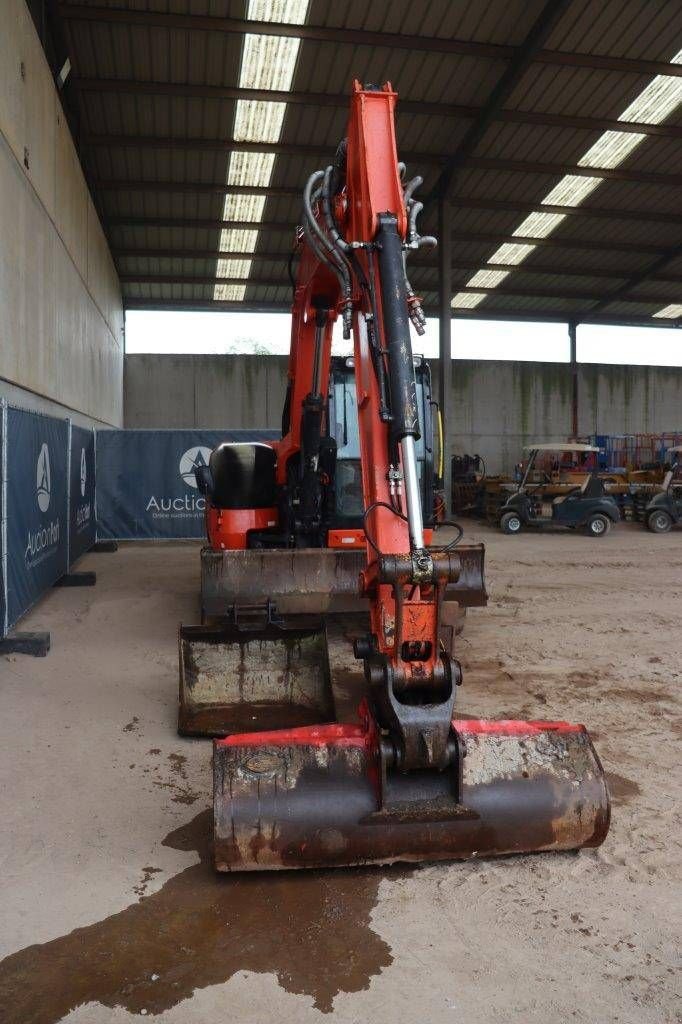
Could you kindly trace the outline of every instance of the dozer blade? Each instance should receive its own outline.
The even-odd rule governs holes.
[[[605,839],[609,824],[609,799],[602,768],[584,726],[545,722],[456,720],[453,724],[463,754],[458,781],[447,772],[420,772],[396,774],[391,781],[390,804],[387,810],[385,784],[381,779],[378,735],[368,714],[361,725],[337,724],[234,736],[214,742],[214,785],[215,865],[219,871],[248,871],[459,859],[597,846]]]
[[[367,562],[365,552],[360,550],[315,549],[263,550],[256,549],[217,551],[204,547],[201,553],[201,588],[202,612],[205,618],[223,618],[236,607],[257,605],[269,600],[280,614],[321,614],[367,611],[369,602],[359,596],[359,576]],[[488,603],[484,580],[484,546],[479,544],[457,546],[456,552],[460,563],[459,580],[446,588],[445,601],[458,601],[460,607],[479,607]]]

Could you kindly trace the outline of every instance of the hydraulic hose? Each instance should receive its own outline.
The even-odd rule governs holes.
[[[351,251],[351,246],[343,239],[338,230],[334,220],[331,204],[331,180],[333,169],[330,164],[325,170],[322,188],[322,201],[323,211],[329,234],[333,245],[344,254],[344,259],[346,253]]]
[[[339,281],[344,298],[343,325],[343,334],[345,339],[350,338],[350,332],[352,308],[352,296],[350,269],[344,256],[333,244],[323,231],[314,215],[313,204],[321,194],[317,189],[313,196],[313,187],[325,179],[325,172],[320,170],[311,175],[305,185],[303,195],[306,236],[311,244],[314,252],[335,274]],[[313,244],[313,236],[317,236],[316,240],[317,244]]]

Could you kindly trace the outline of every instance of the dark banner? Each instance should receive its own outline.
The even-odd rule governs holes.
[[[69,559],[71,564],[94,545],[96,537],[95,500],[95,439],[93,430],[72,426],[71,431],[70,468],[69,542]]]
[[[10,407],[7,411],[6,464],[7,590],[7,620],[10,627],[68,569],[67,474],[68,422]]]
[[[260,430],[102,430],[96,436],[97,488],[97,534],[99,538],[124,539],[191,539],[204,537],[204,500],[197,490],[194,472],[197,467],[207,464],[213,448],[222,441],[247,442],[270,440],[279,436],[277,432]]]
[[[0,402],[0,639],[6,634],[8,626],[6,600],[7,570],[6,543],[6,464],[5,451],[7,408],[4,398]]]

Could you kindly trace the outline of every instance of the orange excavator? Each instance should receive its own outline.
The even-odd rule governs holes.
[[[600,845],[609,829],[609,799],[601,766],[584,726],[562,722],[459,719],[454,699],[463,675],[454,654],[454,631],[447,632],[448,607],[484,603],[482,548],[461,543],[461,529],[447,545],[427,544],[417,448],[421,425],[409,324],[422,334],[425,316],[406,274],[406,256],[435,240],[418,234],[418,178],[408,182],[397,158],[394,121],[395,91],[354,83],[347,132],[332,165],[311,175],[304,190],[293,308],[288,392],[281,440],[265,445],[219,445],[197,478],[206,500],[208,544],[202,551],[202,625],[180,627],[180,732],[214,737],[214,853],[218,871],[246,871],[461,858]],[[362,501],[361,523],[347,550],[334,546],[333,504],[338,446],[327,420],[332,325],[340,315],[345,337],[353,336]]]

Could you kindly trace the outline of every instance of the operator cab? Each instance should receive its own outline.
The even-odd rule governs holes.
[[[327,547],[365,548],[365,536],[363,526],[364,507],[361,475],[360,444],[354,358],[332,356],[328,397],[327,431],[336,444],[336,459],[328,519]],[[435,502],[438,474],[434,456],[434,424],[430,366],[424,358],[418,355],[414,359],[417,406],[420,436],[415,442],[415,451],[424,525],[427,529],[427,544],[430,539],[435,517]]]
[[[515,492],[500,509],[500,526],[503,532],[509,535],[515,534],[525,527],[559,526],[572,529],[583,528],[590,536],[601,537],[620,519],[620,513],[615,499],[605,493],[603,481],[594,473],[597,467],[596,456],[601,449],[592,445],[568,442],[535,444],[524,448],[528,456]]]
[[[650,500],[645,509],[645,522],[648,529],[655,533],[666,533],[674,526],[682,522],[682,445],[668,448],[667,455],[670,467],[664,478],[661,491]]]

